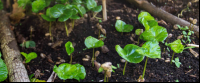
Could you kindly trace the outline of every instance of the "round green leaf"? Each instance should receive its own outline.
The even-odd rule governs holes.
[[[126,24],[126,23],[120,20],[117,20],[115,24],[115,27],[118,32],[123,32],[124,27]]]
[[[144,55],[142,55],[136,52],[136,49],[140,48],[139,47],[139,46],[131,44],[129,44],[125,46],[123,50],[119,45],[114,46],[116,47],[115,48],[119,55],[124,59],[129,62],[133,63],[137,63],[141,62],[144,58]]]
[[[38,10],[43,10],[44,9],[46,5],[45,0],[37,0],[33,2],[32,5],[32,11],[36,13],[40,11]]]
[[[0,58],[0,82],[5,81],[3,80],[7,79],[8,73],[7,67],[3,60]]]
[[[161,50],[158,42],[156,41],[148,41],[144,43],[142,47],[136,50],[138,53],[151,58],[161,58]]]
[[[135,31],[136,35],[140,35],[142,33],[141,30],[142,29],[136,29]]]
[[[55,21],[57,19],[55,18],[51,18],[46,15],[42,14],[41,17],[45,20],[51,22],[51,21]]]
[[[55,18],[59,18],[64,12],[65,8],[66,9],[65,5],[59,4],[57,4],[53,6],[50,11],[51,15],[50,13],[51,17]]]
[[[149,23],[147,24],[151,27],[150,28],[154,26],[158,26],[158,22],[155,20],[151,20],[147,22]]]
[[[79,64],[73,64],[75,65],[77,69],[76,70],[76,74],[74,74],[74,79],[78,80],[79,81],[81,80],[79,79],[84,79],[86,75],[86,72],[84,66],[83,66]]]
[[[104,42],[101,40],[99,40],[91,36],[88,36],[85,40],[84,42],[86,46],[88,49],[92,48],[96,48],[100,47],[104,45]]]
[[[77,7],[76,7],[80,15],[83,17],[83,14],[87,13],[86,12],[86,11],[85,7],[81,6],[82,5],[77,5]]]
[[[77,15],[73,15],[69,18],[72,19],[79,19],[81,18]]]
[[[59,17],[58,21],[63,22],[64,22],[69,19],[72,15],[72,10],[68,9],[66,9],[65,11],[64,9],[64,14],[63,14]]]
[[[19,6],[19,7],[23,7],[23,10],[25,8],[27,4],[31,3],[31,1],[29,0],[17,0],[17,2]],[[1,0],[0,0],[0,4],[1,4]]]
[[[126,24],[124,27],[123,32],[131,32],[133,30],[133,26],[132,25]]]
[[[25,63],[29,63],[31,60],[36,58],[37,56],[38,55],[34,52],[30,52],[32,53],[27,54],[23,52],[20,52],[26,59]]]
[[[182,52],[184,49],[184,44],[183,46],[180,39],[179,39],[173,42],[168,44],[169,48],[170,46],[172,50],[176,53],[182,53]]]
[[[143,17],[146,21],[152,20],[155,20],[154,17],[153,17],[147,12],[141,12],[138,16],[138,20],[141,24],[142,22]]]
[[[145,41],[154,41],[155,40],[160,42],[164,42],[165,38],[166,39],[168,35],[166,28],[159,26],[155,26],[153,27],[149,30],[145,30],[140,36],[140,39],[143,39]]]
[[[91,9],[93,12],[100,12],[102,9],[102,5],[98,5],[100,6],[97,6]]]
[[[73,44],[69,41],[65,44],[66,51],[70,57],[71,53],[73,53],[74,51],[74,49]]]
[[[95,1],[95,0],[86,0],[86,6],[88,10],[90,10],[98,5],[97,4]]]
[[[80,0],[72,0],[74,1],[70,4],[78,5],[76,4],[81,4],[83,2]]]
[[[56,65],[55,65],[53,69],[53,71],[57,74],[60,79],[64,80],[69,79],[73,79],[74,77],[75,72],[76,74],[76,69],[77,69],[75,65],[73,65],[66,63],[62,63],[64,64],[60,64],[58,68]]]

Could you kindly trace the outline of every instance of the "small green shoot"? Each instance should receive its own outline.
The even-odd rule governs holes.
[[[123,76],[125,74],[125,70],[127,62],[127,61],[131,63],[139,63],[144,59],[144,55],[142,55],[135,51],[139,48],[139,46],[131,44],[127,44],[124,48],[123,50],[119,45],[114,46],[116,47],[115,48],[117,52],[122,58],[126,60],[123,72]]]
[[[31,48],[35,48],[36,45],[34,41],[26,41],[21,44],[19,45],[22,47]]]
[[[175,79],[175,82],[179,82],[178,78],[176,81]]]
[[[134,27],[131,25],[127,24],[121,20],[117,20],[115,26],[116,29],[119,33],[120,31],[122,35],[123,33],[124,32],[131,32],[132,31]]]
[[[71,42],[69,40],[65,45],[66,51],[69,56],[70,56],[70,65],[72,62],[72,55],[70,55],[74,52],[74,48]]]
[[[179,59],[178,57],[177,57],[178,58],[174,58],[176,59],[171,61],[174,63],[175,63],[175,64],[179,69],[180,67],[181,62],[180,64]]]
[[[28,63],[33,59],[37,58],[37,54],[34,52],[29,53],[29,54],[23,52],[19,52],[25,57],[25,63]]]
[[[101,40],[99,40],[91,36],[88,36],[85,40],[84,42],[85,46],[89,49],[93,48],[93,57],[92,58],[96,59],[96,55],[94,58],[94,48],[102,47],[104,44],[105,43]],[[92,61],[93,66],[94,68],[94,61]]]

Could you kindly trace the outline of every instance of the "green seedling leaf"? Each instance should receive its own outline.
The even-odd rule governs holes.
[[[187,35],[186,31],[182,31],[183,35],[187,36],[185,35]]]
[[[184,30],[185,31],[189,29],[188,26],[182,27],[179,25],[177,25],[180,30]]]
[[[98,5],[100,6],[97,6],[91,9],[93,12],[100,12],[102,9],[102,5]]]
[[[64,4],[70,0],[56,0],[56,2],[60,4]]]
[[[141,48],[135,50],[140,54],[151,58],[161,58],[161,50],[159,44],[159,42],[157,41],[148,41],[144,43]]]
[[[65,11],[64,9],[64,14],[63,14],[59,17],[58,21],[63,22],[67,21],[72,15],[72,10],[68,9],[66,9]]]
[[[92,48],[96,48],[100,47],[104,45],[104,42],[101,40],[99,40],[91,36],[88,36],[85,40],[85,42],[84,42],[86,46],[88,49]]]
[[[118,68],[112,65],[112,67],[111,65],[112,69],[116,69]]]
[[[59,78],[63,80],[70,79],[78,79],[76,80],[80,81],[80,79],[84,79],[86,75],[84,66],[80,65],[81,64],[76,64],[72,65],[67,63],[62,63],[64,64],[60,64],[58,68],[56,65],[55,65],[53,69],[53,71],[57,74]]]
[[[101,66],[98,70],[98,73],[102,72],[104,70]]]
[[[176,53],[182,53],[183,49],[184,51],[184,46],[182,44],[180,39],[177,40],[173,42],[168,44],[169,48],[170,46],[172,50]]]
[[[57,4],[53,6],[49,11],[49,12],[51,16],[49,17],[58,18],[63,14],[64,14],[64,10],[66,9],[65,5],[59,4]]]
[[[179,58],[177,58],[179,57],[175,58],[175,62],[173,59],[172,62],[174,62],[177,67],[180,68],[180,64],[182,63],[179,62]]]
[[[73,53],[74,51],[74,49],[73,44],[69,41],[65,44],[66,51],[70,57],[71,53]]]
[[[150,27],[157,26],[158,26],[158,22],[155,20],[150,20],[149,22],[148,20],[148,24]]]
[[[88,10],[92,10],[91,9],[96,7],[97,6],[97,2],[96,4],[95,0],[86,0],[86,6]]]
[[[184,47],[184,51],[186,49],[192,48],[196,48],[197,47],[190,46],[185,48]]]
[[[82,5],[77,5],[76,9],[77,9],[79,13],[83,18],[83,16],[86,12],[86,11],[85,7],[81,6]]]
[[[120,21],[122,20],[117,20],[115,26],[116,30],[119,32],[129,32],[133,30],[133,26],[125,23],[126,22]]]
[[[29,53],[29,54],[22,52],[20,52],[26,59],[25,63],[29,63],[31,60],[36,58],[37,56],[38,55],[34,52]]]
[[[76,67],[77,68],[75,74],[74,75],[74,79],[78,80],[79,81],[81,80],[79,79],[84,79],[86,75],[85,69],[84,66],[83,66],[79,64],[74,64]]]
[[[72,3],[70,4],[78,5],[76,4],[81,4],[83,2],[80,0],[72,0]]]
[[[155,26],[153,27],[149,30],[144,31],[140,36],[140,39],[143,39],[145,41],[154,41],[155,40],[161,42],[165,42],[163,41],[167,38],[168,34],[166,28],[159,26]]]
[[[45,0],[37,0],[33,2],[32,5],[32,11],[36,13],[37,13],[41,10],[42,10],[46,7],[46,3]]]
[[[129,62],[133,63],[137,63],[141,62],[144,58],[144,55],[142,55],[137,52],[136,51],[137,48],[138,50],[139,46],[131,44],[129,44],[125,46],[123,50],[119,45],[114,46],[116,47],[115,48],[118,54],[124,59]]]
[[[33,41],[26,41],[25,44],[26,48],[31,48],[36,46],[35,42]]]
[[[17,2],[19,6],[19,7],[23,7],[24,10],[26,6],[26,5],[32,2],[29,0],[17,0]],[[0,2],[1,2],[1,1],[0,0]]]
[[[79,19],[81,18],[77,15],[73,15],[69,18],[72,19]]]
[[[145,28],[145,30],[149,30],[150,28],[151,27],[157,25],[157,23],[154,18],[155,17],[153,17],[147,12],[141,12],[138,16],[138,21],[143,24],[143,25]]]
[[[141,29],[136,29],[135,31],[136,35],[141,35],[143,33]]]
[[[1,58],[1,52],[0,54],[0,82],[5,81],[3,80],[7,79],[8,73],[7,67],[3,60]]]
[[[45,20],[51,22],[52,21],[56,21],[56,18],[51,18],[46,15],[42,14],[41,17]]]
[[[30,76],[29,74],[29,79],[32,79],[34,75],[35,74],[31,74]]]

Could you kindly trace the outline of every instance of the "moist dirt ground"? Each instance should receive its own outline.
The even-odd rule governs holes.
[[[144,29],[143,25],[138,21],[137,17],[141,10],[135,6],[126,2],[125,0],[107,0],[107,10],[108,20],[104,22],[100,22],[97,20],[91,19],[89,13],[87,18],[81,22],[75,25],[73,30],[67,38],[64,25],[64,23],[57,22],[53,22],[51,27],[52,27],[53,42],[50,40],[49,36],[44,35],[49,32],[49,22],[42,20],[36,16],[28,16],[15,26],[14,33],[18,33],[22,35],[30,41],[30,34],[29,29],[31,26],[36,30],[32,33],[33,35],[32,40],[35,41],[36,45],[35,49],[29,48],[23,48],[19,46],[21,52],[29,53],[32,52],[37,52],[38,57],[32,60],[26,66],[28,75],[34,74],[37,69],[41,71],[42,75],[37,79],[43,80],[47,80],[53,71],[53,68],[59,60],[58,57],[65,60],[66,63],[69,63],[70,59],[66,52],[65,45],[66,42],[70,41],[76,44],[74,48],[73,57],[73,64],[78,63],[84,66],[86,71],[86,75],[85,79],[79,81],[82,82],[100,82],[104,77],[103,73],[98,73],[98,71],[92,66],[90,61],[86,62],[81,59],[88,55],[92,57],[92,49],[85,49],[86,47],[84,41],[86,37],[91,36],[98,38],[98,33],[94,32],[98,30],[95,24],[100,23],[105,30],[106,28],[106,38],[103,43],[108,47],[109,51],[108,53],[102,53],[100,48],[95,48],[95,51],[100,50],[100,55],[98,56],[96,61],[100,63],[108,62],[112,62],[112,65],[116,66],[119,65],[119,68],[115,69],[115,72],[112,72],[112,76],[109,78],[109,82],[136,82],[140,75],[142,75],[143,70],[146,58],[141,62],[136,64],[132,63],[127,63],[125,75],[122,75],[124,64],[119,60],[122,59],[115,50],[115,46],[119,45],[123,48],[128,44],[137,44],[130,40],[131,35],[134,34],[136,29]],[[176,54],[175,53],[174,58],[179,57],[181,64],[180,68],[177,68],[175,64],[170,64],[170,62],[165,62],[166,58],[171,58],[173,52],[172,50],[168,51],[163,43],[159,43],[162,52],[165,49],[167,53],[162,53],[161,57],[161,59],[153,59],[149,58],[148,61],[144,78],[145,78],[145,82],[174,82],[177,80],[180,82],[199,82],[199,56],[197,57],[190,53],[189,49],[184,50],[182,53]],[[149,2],[176,16],[180,13],[182,9],[186,8],[187,3],[191,0],[149,0]],[[168,44],[176,40],[178,36],[182,34],[182,31],[178,29],[173,29],[173,25],[165,22],[153,15],[158,21],[159,25],[165,27],[169,33],[173,34],[172,38],[168,39]],[[125,23],[133,25],[134,27],[133,31],[128,33],[123,33],[123,35],[119,32],[116,31],[115,27],[116,17],[119,16]],[[189,21],[189,17],[195,18],[198,20],[197,25],[199,25],[199,6],[198,2],[193,4],[190,8],[191,11],[184,12],[181,18],[185,20]],[[55,43],[57,41],[63,41],[63,43],[55,48],[51,48],[47,43]],[[199,45],[199,38],[192,34],[191,39],[191,43]],[[52,58],[53,63],[50,63],[47,58],[43,59],[40,56],[41,52]],[[57,75],[55,82],[63,82],[63,80],[59,79]],[[77,80],[67,80],[64,82],[77,82]],[[193,48],[193,50],[199,53],[199,48]],[[102,12],[98,13],[97,17],[102,17]],[[146,41],[140,40],[140,46]],[[135,36],[136,37],[133,38],[136,42],[139,36]],[[97,3],[101,6],[101,0]],[[19,45],[21,42],[18,42]],[[16,38],[18,39],[16,34]]]

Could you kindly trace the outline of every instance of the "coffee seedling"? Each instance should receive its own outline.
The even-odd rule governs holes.
[[[123,32],[131,32],[133,30],[133,26],[128,24],[127,24],[121,20],[117,20],[115,24],[115,27],[118,32],[122,32],[120,33],[123,34]]]

